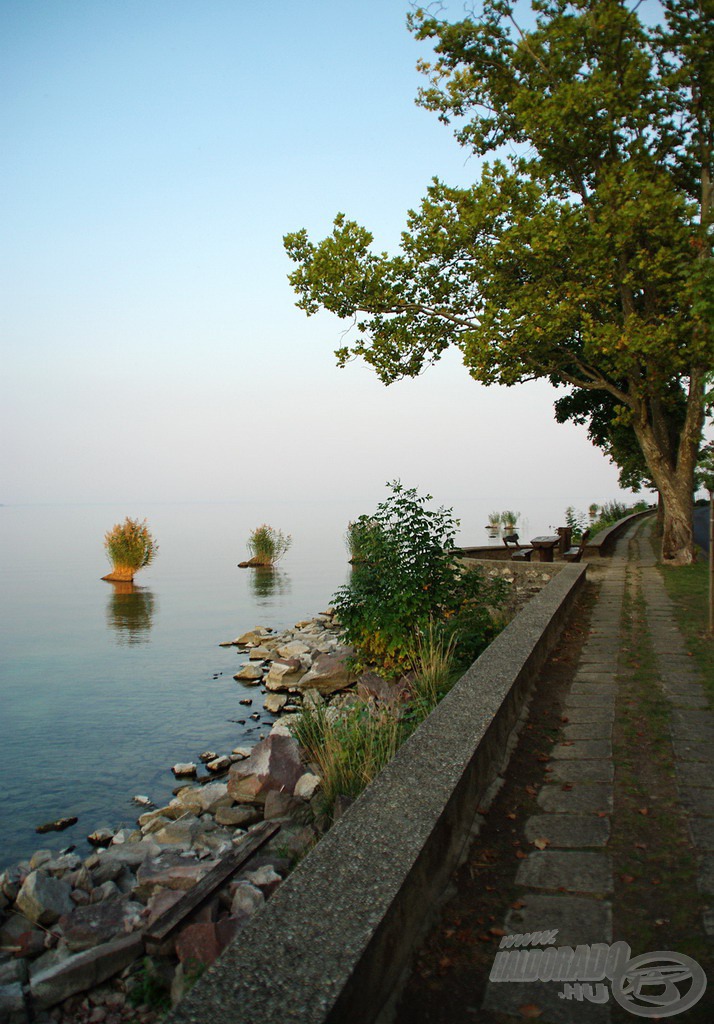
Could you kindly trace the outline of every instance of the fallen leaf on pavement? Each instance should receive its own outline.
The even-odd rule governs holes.
[[[536,838],[533,842],[536,847],[540,850],[545,849],[550,844],[550,840],[543,838]]]
[[[536,1019],[542,1015],[542,1009],[536,1005],[531,1003],[519,1007],[519,1013],[524,1017],[530,1019]]]

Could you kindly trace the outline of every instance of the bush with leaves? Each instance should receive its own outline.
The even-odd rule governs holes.
[[[432,496],[419,497],[415,489],[406,489],[398,480],[387,485],[391,493],[372,515],[359,517],[356,528],[361,531],[362,557],[354,566],[350,581],[333,596],[332,601],[342,626],[344,639],[354,647],[358,665],[375,664],[384,672],[395,675],[411,668],[415,638],[433,622],[440,628],[455,616],[468,615],[471,630],[480,636],[480,650],[485,647],[493,632],[488,606],[497,606],[503,601],[503,584],[499,581],[487,581],[479,571],[465,571],[459,566],[454,553],[454,542],[458,522],[449,509],[430,510],[427,506]]]

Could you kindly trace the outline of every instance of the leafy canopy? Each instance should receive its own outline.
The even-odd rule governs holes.
[[[648,28],[624,0],[532,0],[536,26],[525,32],[516,25],[513,5],[503,0],[485,0],[480,14],[452,24],[419,9],[408,20],[416,37],[434,43],[435,61],[419,65],[429,80],[418,101],[454,127],[459,142],[485,161],[478,181],[468,188],[454,188],[434,178],[419,208],[409,212],[398,255],[374,252],[371,232],[339,213],[331,234],[316,245],[303,230],[285,236],[286,250],[297,265],[289,279],[308,315],[323,308],[355,323],[354,341],[336,352],[341,364],[358,355],[371,365],[384,383],[419,373],[451,344],[459,348],[471,375],[482,382],[512,385],[536,377],[606,395],[607,405],[595,403],[596,429],[630,428],[641,454],[639,467],[622,433],[609,448],[627,455],[633,475],[652,479],[683,529],[703,418],[706,373],[713,366],[714,271],[712,267],[712,151],[714,144],[714,0],[664,0],[664,24]],[[686,531],[671,543],[685,545]]]

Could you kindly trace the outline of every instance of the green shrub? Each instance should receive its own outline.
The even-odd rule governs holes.
[[[158,545],[150,533],[145,520],[141,522],[127,517],[123,523],[117,524],[105,534],[104,545],[108,557],[113,567],[111,577],[126,581],[131,580],[137,571],[151,564],[158,551]]]
[[[272,566],[284,555],[291,545],[292,537],[283,533],[264,523],[252,531],[248,540],[247,545],[252,558],[257,565]]]
[[[486,606],[501,604],[503,597],[502,583],[489,583],[479,571],[465,571],[458,565],[454,553],[454,541],[458,522],[449,509],[429,510],[426,506],[432,496],[419,497],[415,489],[406,489],[396,481],[387,485],[392,492],[372,516],[360,516],[356,525],[363,547],[363,558],[355,564],[350,581],[333,595],[332,602],[342,627],[343,638],[355,648],[357,665],[376,664],[384,674],[397,675],[411,667],[415,636],[425,631],[431,621],[447,623],[449,619],[467,611],[474,631],[482,633],[485,647],[491,620]]]

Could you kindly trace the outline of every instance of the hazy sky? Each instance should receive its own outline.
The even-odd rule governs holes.
[[[247,495],[382,496],[384,481],[398,476],[448,504],[476,496],[504,506],[525,493],[580,507],[619,495],[616,471],[578,428],[554,424],[551,389],[545,385],[485,389],[471,381],[454,352],[420,378],[385,387],[360,363],[338,371],[333,354],[344,324],[328,315],[309,318],[295,308],[281,236],[304,225],[315,239],[329,232],[334,214],[341,210],[373,230],[378,248],[396,248],[406,209],[417,204],[433,174],[463,186],[478,176],[478,165],[434,116],[416,106],[416,58],[429,52],[405,28],[406,0],[72,0],[0,0],[0,115],[2,126],[0,224],[2,369],[0,503],[233,500]]]

